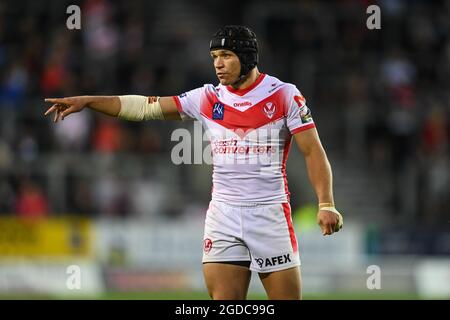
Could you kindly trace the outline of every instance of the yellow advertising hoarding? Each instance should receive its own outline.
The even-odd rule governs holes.
[[[35,219],[12,217],[0,217],[0,257],[29,256],[33,257],[46,256],[53,256],[57,257],[66,256],[87,256],[91,254],[92,240],[91,220],[84,218],[67,217],[57,218],[45,218]]]

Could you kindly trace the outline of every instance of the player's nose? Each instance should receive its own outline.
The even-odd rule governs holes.
[[[214,67],[217,69],[223,68],[224,67],[223,60],[219,58],[217,58],[214,62]]]

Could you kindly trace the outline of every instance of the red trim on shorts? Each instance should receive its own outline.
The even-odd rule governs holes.
[[[244,95],[253,89],[260,83],[261,83],[265,76],[264,72],[263,74],[262,72],[255,81],[254,83],[253,83],[248,87],[244,89],[236,89],[231,86],[226,86],[226,87],[228,91],[237,95],[242,96]]]
[[[303,126],[297,128],[291,131],[291,133],[292,135],[302,131],[310,129],[315,127],[315,125],[316,124],[313,123]]]
[[[289,231],[292,248],[293,248],[293,252],[297,252],[298,250],[298,246],[296,237],[294,229],[292,224],[291,213],[291,209],[289,203],[282,203],[283,208],[288,227]]]
[[[290,200],[290,193],[288,187],[287,175],[286,170],[286,165],[290,149],[291,144],[292,136],[290,136],[286,138],[286,140],[283,151],[283,155],[281,168],[283,179],[285,192],[287,199],[288,203]]]
[[[173,96],[173,98],[176,104],[176,106],[180,114],[183,112],[182,108],[181,103],[178,96]]]

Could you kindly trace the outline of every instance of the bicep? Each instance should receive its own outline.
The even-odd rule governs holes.
[[[299,133],[294,134],[294,138],[299,149],[302,153],[306,156],[310,155],[313,151],[319,151],[323,152],[323,148],[316,128],[310,128],[310,129],[298,132]]]
[[[171,96],[167,96],[165,97],[161,97],[159,102],[160,102],[161,107],[163,115],[166,120],[182,120],[175,101],[173,97]]]

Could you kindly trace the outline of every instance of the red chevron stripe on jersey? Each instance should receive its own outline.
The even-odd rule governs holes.
[[[205,117],[230,130],[236,130],[238,135],[242,138],[251,131],[259,128],[271,122],[277,121],[285,116],[285,112],[283,90],[278,90],[273,94],[244,111],[241,111],[222,102],[218,98],[215,94],[208,92],[206,94],[206,99],[203,100],[201,106],[201,114]],[[224,118],[219,120],[213,119],[213,106],[217,103],[222,103],[224,106]]]
[[[293,134],[313,128],[314,124],[305,99],[295,85],[283,82],[273,76],[265,75],[246,90],[231,90],[225,86],[208,84],[182,94],[174,98],[181,116],[183,120],[193,119],[201,122],[205,130],[210,131],[209,135],[213,167],[213,187],[212,196],[213,200],[238,203],[243,202],[272,204],[289,202],[290,195],[286,175],[286,164]],[[308,113],[309,117],[304,119],[303,115]],[[295,251],[295,244],[292,240],[292,246]]]

